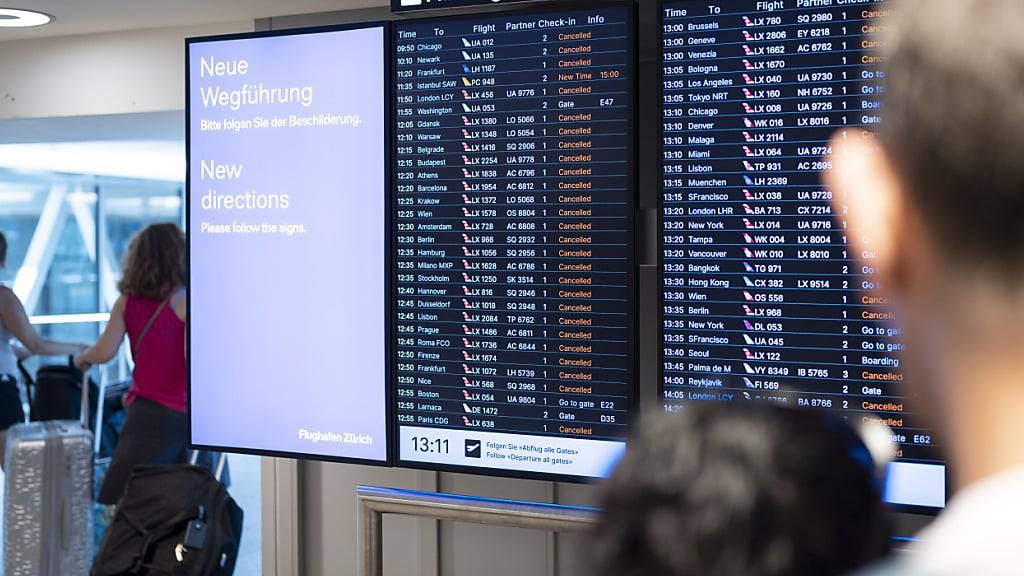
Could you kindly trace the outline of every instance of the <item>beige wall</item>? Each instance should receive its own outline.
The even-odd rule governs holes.
[[[0,42],[0,120],[11,119],[102,115],[179,110],[184,109],[184,41],[186,37],[253,30],[253,21],[246,21],[181,28],[167,28],[100,34]]]

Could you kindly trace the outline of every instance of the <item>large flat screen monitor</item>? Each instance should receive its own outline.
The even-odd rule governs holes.
[[[387,148],[386,29],[382,24],[291,33],[192,39],[187,45],[188,188],[187,201],[190,272],[188,301],[191,440],[194,445],[254,452],[378,463],[389,461],[388,390],[388,255]]]
[[[567,480],[602,477],[622,452],[634,401],[633,331],[634,327],[633,220],[634,203],[633,8],[622,5],[406,21],[395,24],[395,233],[396,363],[395,367],[396,461],[402,466]]]
[[[661,254],[663,278],[662,402],[670,411],[694,402],[771,401],[835,411],[851,420],[880,421],[890,427],[899,453],[890,470],[886,499],[897,505],[935,510],[945,505],[946,472],[936,450],[940,441],[915,414],[914,399],[903,397],[900,332],[884,303],[872,295],[873,269],[857,262],[846,236],[845,207],[821,184],[820,173],[828,169],[829,137],[838,130],[851,141],[863,142],[865,131],[878,124],[882,74],[872,53],[869,33],[884,27],[886,11],[870,1],[839,3],[737,0],[663,2],[662,7],[662,161]]]

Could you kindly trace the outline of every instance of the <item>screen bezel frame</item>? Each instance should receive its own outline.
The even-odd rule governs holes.
[[[664,116],[665,104],[663,96],[664,92],[664,30],[665,16],[664,9],[668,6],[686,3],[700,4],[705,0],[657,0],[657,32],[659,41],[658,66],[657,72],[659,101],[658,144],[658,163],[657,224],[657,256],[658,296],[657,313],[658,379],[657,383],[658,407],[664,411],[664,379],[665,375],[664,332],[664,247],[664,196],[665,192],[664,175],[665,160],[664,155]],[[894,513],[916,516],[934,517],[943,511],[944,507],[930,507],[886,502],[886,506]],[[949,461],[943,463],[945,468],[945,494],[947,505],[951,497],[950,481],[951,477]],[[734,4],[740,0],[720,0],[719,3]],[[906,460],[906,462],[915,462],[915,460]]]
[[[639,205],[637,114],[638,78],[638,22],[637,5],[634,0],[612,0],[575,3],[565,6],[528,7],[502,11],[497,10],[438,16],[425,15],[418,18],[405,18],[393,21],[391,32],[393,57],[397,55],[393,48],[397,45],[397,33],[401,24],[421,24],[427,22],[445,22],[478,18],[497,18],[539,14],[558,13],[605,8],[622,8],[626,13],[630,37],[627,43],[627,68],[631,78],[629,106],[627,113],[630,133],[627,139],[630,146],[628,179],[631,189],[627,211],[632,260],[627,267],[631,305],[627,306],[630,317],[629,328],[630,382],[631,394],[629,406],[631,422],[626,426],[631,431],[639,412],[638,356],[637,352],[638,328],[638,272],[637,247],[638,243],[636,211]],[[393,464],[396,468],[470,474],[481,476],[585,484],[601,481],[605,477],[567,475],[483,467],[466,466],[406,460],[401,459],[400,432],[402,424],[398,422],[397,408],[394,404],[397,400],[397,343],[392,364],[392,442]],[[391,114],[396,121],[392,123],[392,146],[397,147],[397,66],[391,66]],[[397,204],[394,175],[397,171],[397,153],[391,157],[392,200]],[[393,275],[397,274],[396,242],[391,251]],[[393,315],[392,329],[397,340],[397,308]],[[392,282],[392,302],[397,302],[397,282]],[[543,435],[508,433],[528,437],[535,436],[560,437],[552,434]],[[397,234],[397,218],[392,218],[393,236]],[[622,440],[624,446],[628,438],[628,431]],[[442,431],[451,428],[436,427]]]
[[[259,456],[386,467],[394,466],[392,430],[393,414],[392,387],[388,384],[392,379],[394,341],[389,337],[384,343],[384,382],[385,458],[380,460],[237,446],[203,444],[193,443],[192,409],[191,298],[192,285],[191,262],[192,251],[191,232],[191,92],[190,59],[191,47],[196,44],[328,33],[380,28],[382,36],[383,76],[382,80],[384,98],[393,101],[391,77],[392,60],[391,21],[371,21],[357,23],[193,37],[185,38],[185,150],[186,154],[185,191],[186,256],[186,358],[187,404],[188,423],[187,440],[189,448],[195,450],[218,451]],[[391,134],[394,126],[393,109],[385,103],[382,110],[384,125],[384,208],[384,253],[385,263],[390,258],[393,236],[390,232],[394,210],[389,200],[391,196]],[[390,334],[393,300],[384,305],[385,335]],[[385,292],[393,292],[393,276],[385,264]]]
[[[470,9],[500,5],[506,6],[527,3],[531,3],[544,2],[549,0],[463,0],[462,2],[449,4],[440,2],[443,0],[434,0],[440,4],[430,5],[425,3],[420,5],[405,7],[401,6],[401,0],[390,0],[389,10],[394,14],[405,14],[430,11],[444,11],[466,9]]]

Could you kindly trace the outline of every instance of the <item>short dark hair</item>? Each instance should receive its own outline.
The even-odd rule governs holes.
[[[123,275],[118,285],[118,290],[123,294],[137,297],[161,300],[171,295],[173,291],[185,285],[186,281],[186,249],[184,233],[177,225],[168,223],[150,225],[133,238],[123,260]]]
[[[821,412],[810,412],[751,402],[740,405],[705,404],[688,406],[679,413],[660,414],[644,422],[630,442],[626,455],[606,484],[602,505],[603,513],[591,551],[595,573],[604,576],[774,576],[843,574],[883,556],[889,550],[885,511],[868,450],[846,422]]]
[[[1024,40],[1019,27],[1024,20],[1024,3],[1020,0],[902,0],[890,3],[894,18],[880,38],[886,85],[879,136],[918,211],[944,253],[959,263],[969,262],[1018,277],[1024,262],[1024,234],[1020,234],[1020,218],[1024,211]]]
[[[0,267],[6,266],[6,260],[8,248],[7,240],[4,234],[0,231]]]

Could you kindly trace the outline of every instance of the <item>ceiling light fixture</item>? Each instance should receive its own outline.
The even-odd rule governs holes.
[[[53,18],[46,14],[38,12],[27,10],[11,8],[0,8],[0,28],[5,27],[30,27],[44,25],[51,22]]]

